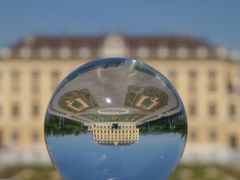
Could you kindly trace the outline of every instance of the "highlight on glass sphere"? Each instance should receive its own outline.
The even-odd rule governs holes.
[[[59,84],[52,97],[49,103],[45,118],[45,140],[51,160],[64,179],[114,180],[117,179],[138,180],[155,179],[166,179],[175,168],[180,160],[185,147],[187,132],[187,119],[183,104],[179,96],[174,88],[166,78],[156,70],[140,61],[124,58],[106,58],[92,61],[80,67],[71,73]]]

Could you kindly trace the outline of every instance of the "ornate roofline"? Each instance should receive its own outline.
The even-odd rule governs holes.
[[[158,59],[225,59],[239,60],[239,52],[235,51],[229,52],[223,47],[216,47],[204,39],[187,36],[177,35],[131,35],[127,35],[116,33],[110,33],[112,34],[93,36],[30,36],[22,39],[16,43],[9,47],[0,49],[0,59],[94,59],[92,58],[111,56],[134,57],[143,59],[147,58]]]

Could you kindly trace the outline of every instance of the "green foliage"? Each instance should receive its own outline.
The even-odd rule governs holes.
[[[77,136],[81,133],[86,133],[87,131],[87,129],[79,122],[78,122],[63,118],[61,120],[59,117],[52,115],[48,115],[48,120],[45,125],[45,132],[46,136],[52,135],[56,137],[61,137],[67,135],[73,135],[73,134]]]

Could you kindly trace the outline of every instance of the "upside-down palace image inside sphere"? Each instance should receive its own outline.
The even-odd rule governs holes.
[[[156,70],[140,61],[124,58],[107,58],[92,61],[80,67],[68,75],[57,87],[49,103],[45,119],[45,137],[46,143],[51,160],[64,179],[77,180],[114,180],[118,179],[137,180],[144,180],[167,179],[180,160],[185,147],[187,132],[187,119],[183,104],[179,96],[174,88],[166,78]]]

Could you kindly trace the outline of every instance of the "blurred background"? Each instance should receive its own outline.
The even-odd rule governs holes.
[[[65,1],[61,0],[55,1],[21,1],[13,0],[11,1],[1,1],[0,6],[0,179],[61,179],[58,173],[51,164],[45,145],[43,127],[46,108],[52,94],[58,83],[70,72],[79,66],[96,58],[103,57],[131,57],[145,62],[156,68],[170,80],[178,91],[184,103],[188,116],[188,138],[186,148],[180,164],[169,179],[220,179],[229,180],[240,179],[240,60],[239,56],[240,48],[240,1],[235,0],[229,1],[220,0],[216,1],[162,1],[152,0],[147,2],[142,0],[102,1],[93,0],[85,1]]]

